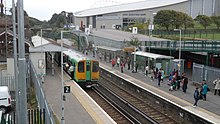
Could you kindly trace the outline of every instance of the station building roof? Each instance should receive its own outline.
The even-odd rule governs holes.
[[[135,2],[131,3],[121,4],[111,6],[107,6],[99,8],[87,9],[88,10],[79,11],[74,14],[74,16],[79,17],[83,17],[97,15],[111,13],[119,12],[130,11],[138,10],[149,9],[161,7],[171,5],[180,3],[188,1],[189,0],[144,0],[146,1]]]

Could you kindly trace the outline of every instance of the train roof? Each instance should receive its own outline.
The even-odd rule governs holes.
[[[64,54],[69,56],[70,58],[76,60],[76,61],[85,60],[89,60],[89,58],[87,56],[83,55],[76,51],[70,49],[68,50],[63,52]]]

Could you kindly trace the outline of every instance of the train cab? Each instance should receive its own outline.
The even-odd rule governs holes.
[[[86,87],[88,88],[93,86],[99,79],[99,62],[95,60],[91,59],[86,56],[80,54],[74,51],[69,50],[64,52],[63,59],[65,64],[69,66],[64,66],[64,70],[70,75],[72,79],[76,81],[80,86]]]

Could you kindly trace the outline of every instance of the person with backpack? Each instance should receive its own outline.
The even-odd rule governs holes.
[[[194,98],[195,102],[193,106],[194,107],[198,106],[197,105],[197,103],[200,98],[198,87],[197,86],[194,92]]]

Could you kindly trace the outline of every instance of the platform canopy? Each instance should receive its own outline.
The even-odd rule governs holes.
[[[163,55],[159,54],[152,53],[140,51],[136,51],[138,52],[132,52],[132,54],[134,54],[145,57],[156,59],[174,59],[174,57],[170,56]]]
[[[113,51],[122,51],[122,49],[115,48],[111,47],[103,46],[95,46],[99,49],[102,49],[111,51],[115,52]]]
[[[42,38],[39,36],[33,36],[31,41],[33,45],[34,46],[29,48],[29,52],[61,52],[61,48],[60,44],[59,44],[55,41],[51,40],[53,39],[48,39]],[[67,49],[69,48],[65,45],[64,44],[63,51],[69,50]]]

